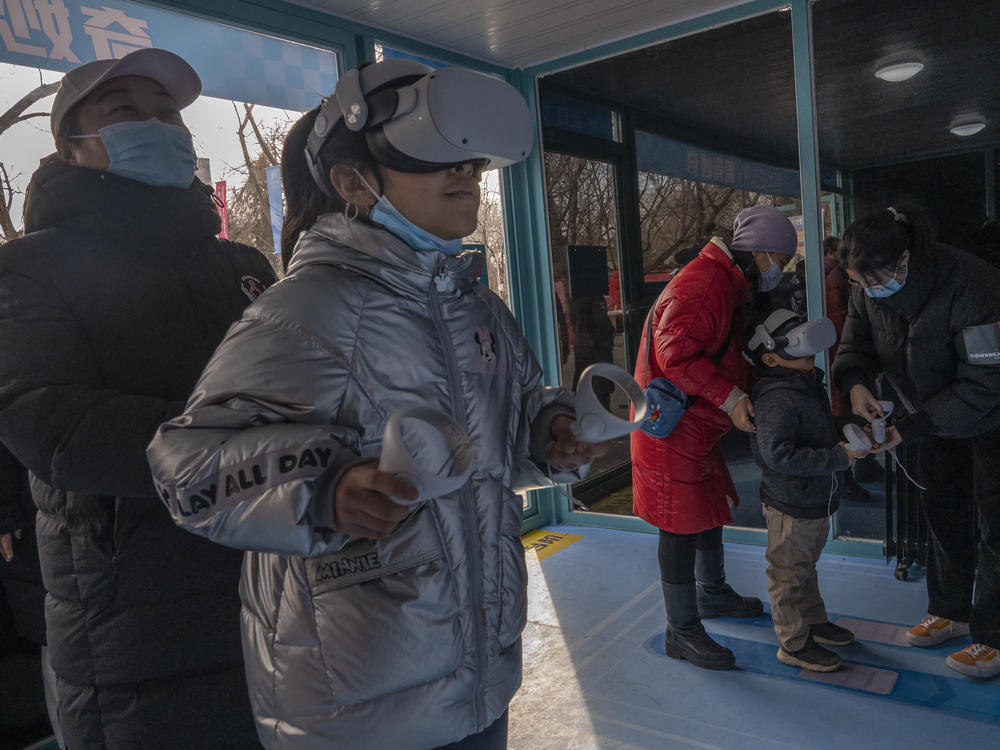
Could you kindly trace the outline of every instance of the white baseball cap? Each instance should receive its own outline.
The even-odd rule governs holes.
[[[182,58],[170,51],[154,48],[141,48],[119,59],[105,59],[86,63],[66,73],[62,79],[52,106],[50,121],[51,131],[54,137],[58,136],[67,112],[103,83],[114,78],[128,75],[146,77],[161,84],[182,109],[192,103],[201,93],[201,81],[194,69]]]

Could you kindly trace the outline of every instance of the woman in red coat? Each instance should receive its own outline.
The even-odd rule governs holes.
[[[634,513],[660,529],[659,558],[667,615],[666,654],[711,669],[730,669],[735,663],[732,652],[711,640],[701,624],[702,617],[755,617],[763,612],[760,599],[739,596],[725,581],[722,527],[731,521],[730,510],[739,500],[719,446],[720,439],[733,426],[752,432],[753,408],[749,398],[750,365],[744,360],[743,307],[752,301],[752,286],[761,293],[774,289],[782,278],[781,265],[796,251],[797,232],[785,216],[772,206],[757,206],[743,210],[736,218],[731,245],[716,237],[671,280],[652,309],[652,347],[645,381],[666,376],[690,396],[697,397],[668,438],[655,438],[638,431],[631,434]],[[644,377],[647,341],[640,345],[635,375],[638,380]]]

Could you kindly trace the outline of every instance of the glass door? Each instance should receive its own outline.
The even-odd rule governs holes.
[[[613,162],[546,151],[545,162],[548,211],[562,382],[565,388],[575,390],[583,369],[596,362],[610,362],[628,370],[624,331],[616,167]],[[608,454],[595,462],[588,477],[588,484],[629,463],[628,437],[613,439]],[[595,379],[595,391],[603,403],[617,416],[629,418],[629,402],[625,394],[605,379]]]

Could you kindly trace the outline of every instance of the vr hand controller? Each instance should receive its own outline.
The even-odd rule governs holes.
[[[585,442],[599,442],[628,434],[639,428],[648,415],[649,405],[642,389],[629,373],[612,364],[601,362],[588,366],[582,373],[577,387],[576,400],[576,419],[571,426],[574,436]],[[598,399],[593,387],[593,380],[595,376],[607,379],[624,390],[634,408],[634,413],[631,421],[617,417],[607,410]]]
[[[393,498],[395,502],[406,505],[443,496],[463,486],[473,471],[471,443],[465,432],[447,415],[431,407],[413,406],[400,409],[391,415],[384,428],[379,470],[394,474],[414,486],[419,494],[412,502]]]
[[[872,444],[866,433],[859,425],[852,423],[848,423],[843,428],[843,434],[847,442],[846,447],[848,450],[856,452],[868,451],[872,448]]]
[[[893,402],[887,401],[878,401],[883,411],[883,416],[875,418],[871,421],[872,435],[876,443],[884,443],[886,439],[886,423],[894,408]]]
[[[878,444],[884,443],[886,439],[886,423],[894,408],[893,402],[887,401],[879,401],[883,413],[883,417],[877,417],[871,421],[872,437],[871,440],[861,427],[853,423],[846,424],[842,430],[849,450],[856,451],[867,451],[873,447],[872,439]]]

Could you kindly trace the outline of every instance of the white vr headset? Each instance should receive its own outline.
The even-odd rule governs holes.
[[[323,103],[307,141],[306,160],[315,183],[329,195],[332,189],[319,159],[320,151],[337,126],[364,133],[366,142],[376,162],[395,171],[416,173],[437,171],[458,164],[478,162],[491,169],[511,165],[526,158],[533,146],[532,120],[525,100],[512,86],[494,77],[462,68],[447,67],[436,69],[413,60],[393,59],[348,70],[339,80],[334,94]]]
[[[825,317],[803,322],[793,311],[781,309],[773,312],[758,326],[747,345],[747,349],[752,353],[756,353],[761,347],[765,351],[773,352],[786,359],[796,359],[816,354],[830,348],[836,341],[836,330],[832,322]],[[791,325],[797,321],[799,325]]]

